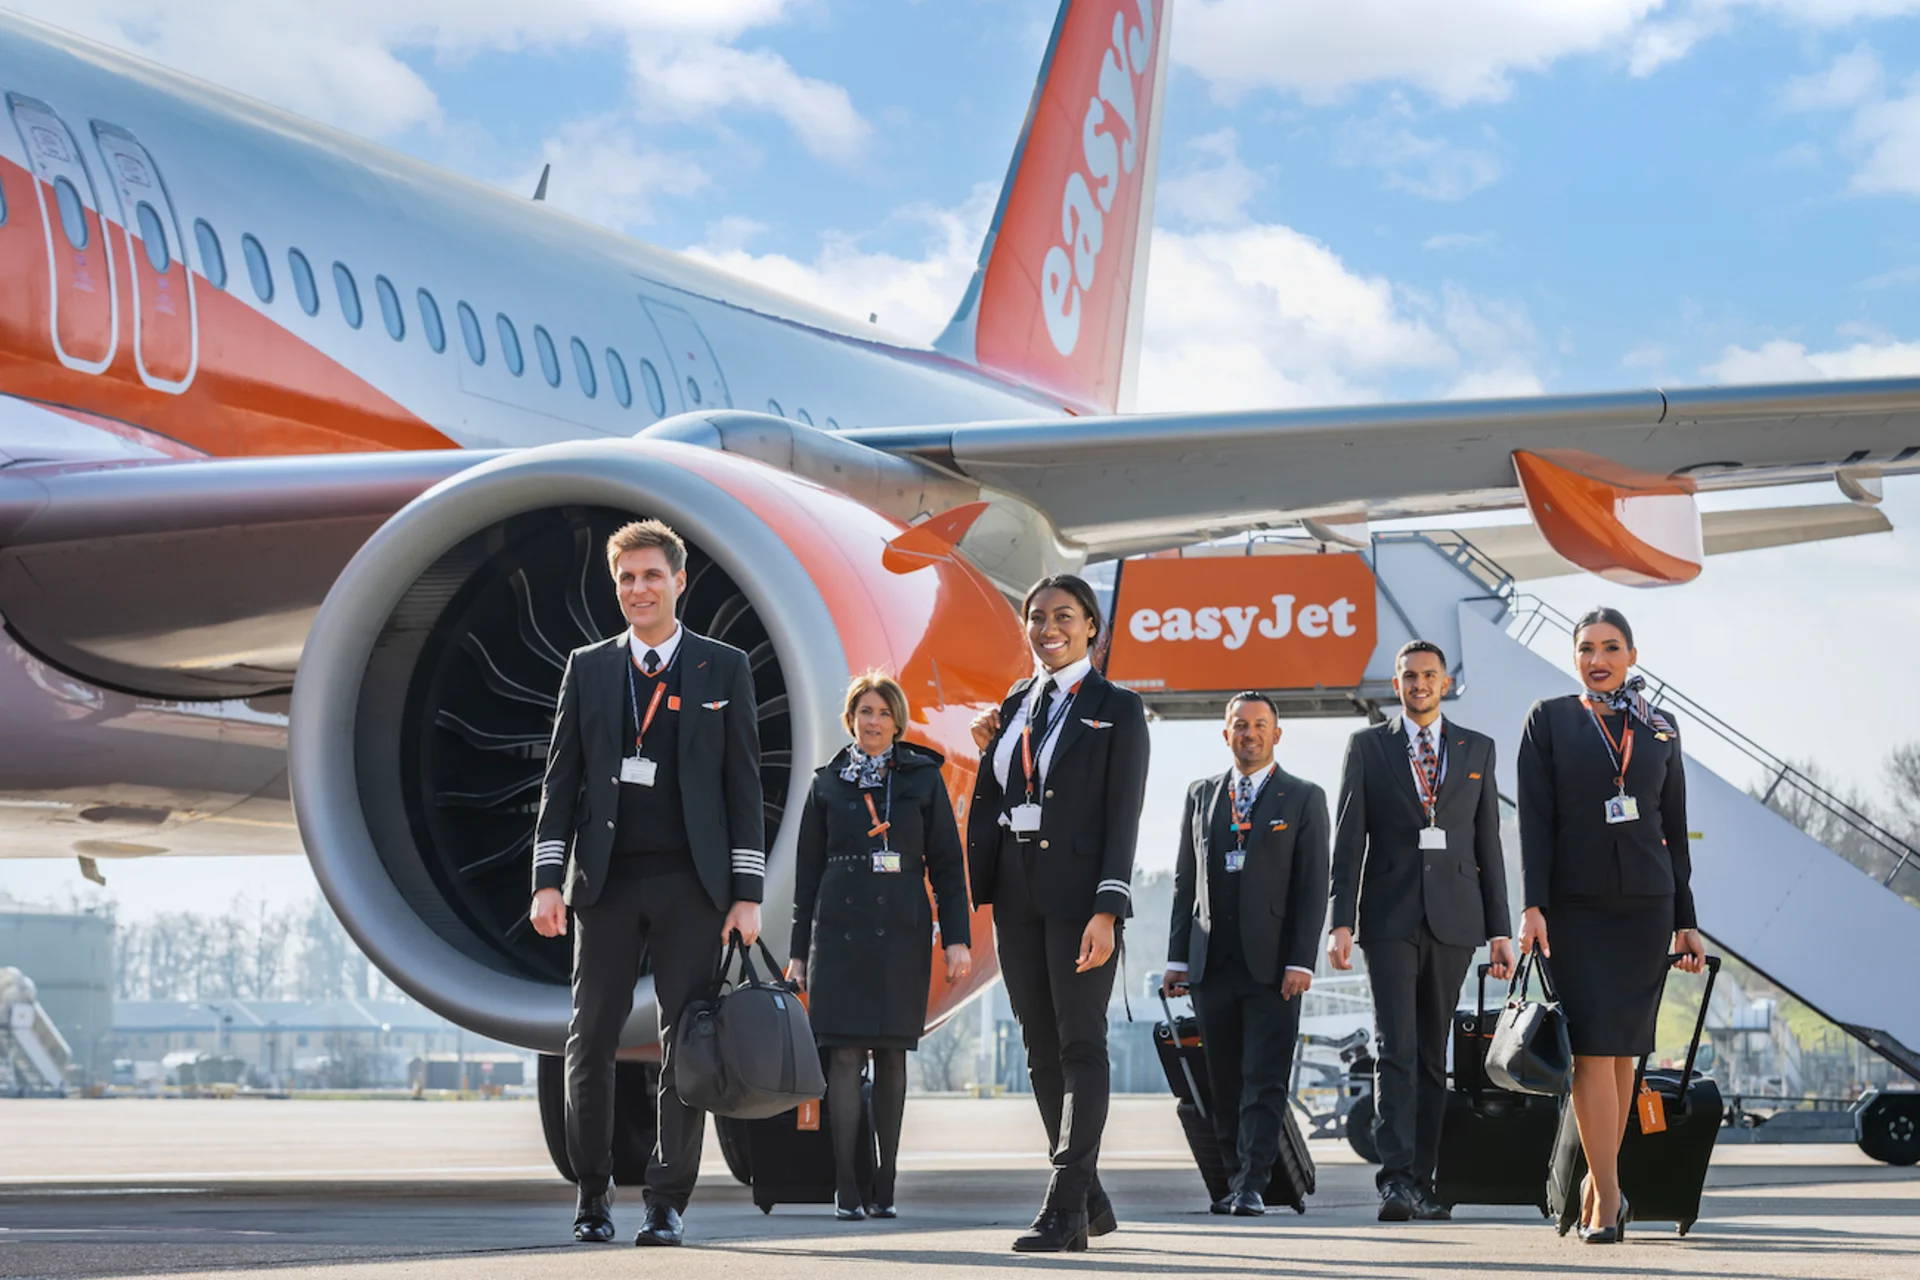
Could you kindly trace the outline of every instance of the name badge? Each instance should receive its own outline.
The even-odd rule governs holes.
[[[1446,831],[1433,825],[1420,829],[1417,847],[1421,850],[1445,850],[1447,846]]]
[[[1026,803],[1013,806],[1009,812],[1010,829],[1015,833],[1023,835],[1037,833],[1041,826],[1042,807],[1038,804]]]
[[[1634,796],[1621,794],[1607,800],[1605,804],[1605,819],[1608,824],[1621,824],[1635,821],[1639,819],[1637,800]]]
[[[1229,873],[1238,873],[1242,871],[1245,863],[1245,854],[1241,851],[1236,850],[1225,853],[1225,870]]]
[[[876,850],[871,853],[873,873],[897,873],[901,872],[901,855],[896,851]]]
[[[625,784],[632,784],[647,787],[654,787],[657,768],[657,762],[647,757],[626,757],[621,762],[620,781]]]

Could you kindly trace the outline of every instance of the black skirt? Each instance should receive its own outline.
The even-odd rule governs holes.
[[[1562,901],[1546,910],[1551,972],[1566,1014],[1573,1054],[1632,1058],[1651,1052],[1674,926],[1674,902],[1671,895],[1622,897],[1599,901]]]

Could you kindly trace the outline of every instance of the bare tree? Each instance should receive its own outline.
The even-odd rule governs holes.
[[[965,1087],[977,1040],[978,1011],[971,1006],[921,1040],[917,1055],[921,1087],[930,1092],[953,1092]]]

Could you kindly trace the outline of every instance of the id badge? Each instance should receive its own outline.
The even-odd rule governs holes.
[[[623,759],[621,764],[620,781],[624,784],[632,784],[647,787],[654,787],[657,768],[657,762],[647,757],[628,757]]]
[[[874,850],[871,855],[873,872],[886,874],[897,873],[901,872],[901,855],[897,851],[883,850]]]
[[[1245,863],[1245,855],[1243,851],[1236,850],[1225,853],[1225,870],[1229,873],[1237,873],[1242,871]]]
[[[1420,829],[1418,841],[1418,848],[1422,850],[1445,850],[1447,846],[1446,831],[1433,825]]]
[[[1608,824],[1621,824],[1636,821],[1640,817],[1636,797],[1622,794],[1609,799],[1605,805],[1605,819]]]
[[[1016,834],[1025,835],[1037,833],[1041,826],[1042,807],[1038,804],[1026,803],[1013,806],[1009,812],[1010,829]]]

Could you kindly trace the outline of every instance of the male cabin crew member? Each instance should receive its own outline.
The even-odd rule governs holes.
[[[625,525],[608,540],[608,562],[629,630],[572,652],[561,684],[535,835],[531,921],[543,937],[565,935],[571,906],[574,932],[573,1011],[566,1047],[566,1133],[579,1193],[574,1236],[584,1242],[609,1242],[616,1052],[644,955],[650,955],[663,1046],[686,1000],[712,980],[724,941],[735,930],[750,944],[758,937],[765,870],[764,827],[754,686],[745,653],[680,627],[675,606],[686,585],[684,542],[665,524],[652,520]],[[681,1102],[669,1050],[659,1073],[657,1141],[644,1180],[645,1217],[635,1244],[676,1246],[700,1162],[705,1116]]]
[[[1365,953],[1376,1018],[1375,1135],[1382,1166],[1377,1176],[1381,1221],[1446,1220],[1451,1212],[1435,1198],[1433,1184],[1445,1106],[1446,1074],[1444,1052],[1463,979],[1478,945],[1489,940],[1493,977],[1507,978],[1513,961],[1492,739],[1441,718],[1440,705],[1452,684],[1439,646],[1415,639],[1398,650],[1393,683],[1403,714],[1352,735],[1345,756],[1333,856],[1330,958],[1336,969],[1350,969],[1355,938]]]
[[[1190,987],[1204,1047],[1217,1138],[1232,1174],[1229,1195],[1212,1207],[1216,1213],[1255,1217],[1265,1212],[1263,1194],[1278,1153],[1303,996],[1309,988],[1326,910],[1330,825],[1323,788],[1279,769],[1273,757],[1280,733],[1274,704],[1261,692],[1242,692],[1227,703],[1224,733],[1235,765],[1222,775],[1195,781],[1188,790],[1179,834],[1168,960],[1162,988],[1170,996]]]

